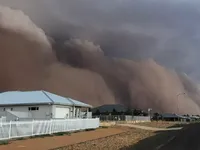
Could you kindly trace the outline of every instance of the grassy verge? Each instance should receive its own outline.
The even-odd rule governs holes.
[[[153,121],[151,122],[137,123],[136,124],[138,125],[152,127],[159,128],[163,128],[176,127],[177,126],[178,128],[177,122],[173,122],[161,121]]]

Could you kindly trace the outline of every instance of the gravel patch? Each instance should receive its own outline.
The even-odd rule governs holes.
[[[119,134],[99,139],[88,141],[81,143],[68,146],[64,148],[58,148],[53,150],[120,150],[127,149],[125,148],[135,144],[141,140],[142,140],[148,137],[155,135],[155,133],[151,131],[146,131],[139,129],[131,129],[133,128],[129,129],[124,133]]]

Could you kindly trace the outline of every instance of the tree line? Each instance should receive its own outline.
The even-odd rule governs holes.
[[[125,115],[140,116],[148,116],[148,113],[140,109],[127,109],[125,112],[121,111],[120,112],[115,109],[112,110],[112,112],[107,112],[109,111],[104,112],[100,112],[98,108],[96,111],[96,112],[93,113],[94,116],[105,115]]]

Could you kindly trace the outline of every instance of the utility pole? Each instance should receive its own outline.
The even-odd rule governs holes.
[[[148,108],[148,113],[151,121],[151,114],[152,108]]]

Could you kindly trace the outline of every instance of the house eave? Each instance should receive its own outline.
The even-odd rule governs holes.
[[[57,105],[68,106],[72,106],[84,108],[91,108],[93,107],[89,105],[87,106],[77,105],[69,104],[55,103],[51,102],[48,102],[44,103],[23,103],[13,104],[15,103],[11,104],[0,104],[0,107],[13,106],[24,106],[39,105]]]
[[[13,104],[15,103],[11,104],[0,104],[0,107],[13,106],[25,106],[38,105],[53,105],[53,103],[51,102],[47,102],[49,103],[23,103]]]
[[[55,103],[54,101],[53,105],[57,105],[68,106],[72,106],[84,108],[92,108],[92,106],[90,105],[84,105],[86,106],[81,105],[67,104],[59,103]]]

